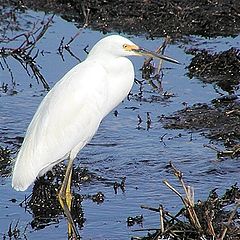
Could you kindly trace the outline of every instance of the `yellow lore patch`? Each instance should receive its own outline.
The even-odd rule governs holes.
[[[140,48],[136,45],[134,45],[124,44],[123,47],[123,49],[127,51],[137,50]]]

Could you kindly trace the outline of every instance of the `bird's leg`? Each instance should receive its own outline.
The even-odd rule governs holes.
[[[69,211],[71,214],[72,201],[71,186],[72,173],[72,169],[71,169],[68,180],[67,184],[66,193],[66,203]],[[68,220],[68,236],[71,237],[72,235],[72,226],[70,222]]]
[[[69,157],[69,161],[67,167],[64,179],[60,190],[58,195],[60,204],[63,209],[66,216],[68,220],[68,231],[69,237],[73,236],[74,239],[78,239],[80,238],[75,224],[71,215],[71,205],[72,201],[71,188],[71,180],[72,174],[73,160],[75,160],[70,158],[72,157]]]

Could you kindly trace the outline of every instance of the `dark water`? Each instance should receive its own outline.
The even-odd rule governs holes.
[[[166,166],[170,160],[183,171],[186,181],[195,188],[195,199],[207,197],[209,190],[217,187],[223,190],[239,180],[240,162],[232,159],[218,160],[212,150],[202,147],[210,141],[200,134],[181,130],[167,130],[162,128],[159,118],[162,114],[168,114],[183,108],[183,101],[190,105],[199,102],[209,103],[211,99],[219,96],[212,85],[205,84],[196,79],[189,79],[186,74],[186,68],[192,56],[184,54],[184,49],[195,46],[220,51],[239,44],[240,38],[218,38],[207,40],[192,36],[192,42],[187,45],[179,43],[168,46],[166,53],[180,61],[182,65],[175,65],[164,63],[163,90],[176,95],[168,99],[163,99],[160,94],[145,82],[142,100],[134,98],[125,101],[117,107],[118,114],[117,118],[112,112],[105,118],[91,144],[84,148],[79,155],[75,163],[88,168],[92,172],[113,182],[126,176],[126,192],[115,194],[111,186],[102,182],[96,182],[92,184],[84,184],[80,189],[80,194],[93,194],[99,191],[103,192],[105,196],[104,204],[96,204],[89,200],[83,201],[83,209],[86,220],[83,228],[80,232],[83,239],[129,239],[133,235],[142,235],[131,231],[142,226],[127,227],[126,222],[127,216],[144,215],[143,227],[159,227],[158,215],[139,208],[142,203],[157,208],[160,202],[169,210],[174,212],[181,208],[181,201],[161,183],[163,179],[168,179],[176,186],[180,185],[167,170]],[[15,95],[0,93],[0,140],[2,146],[8,146],[7,142],[18,135],[23,137],[26,129],[38,105],[46,93],[41,86],[36,84],[35,80],[28,77],[19,64],[9,59],[9,65],[13,68],[14,80],[18,83],[15,89],[19,93]],[[6,235],[10,223],[19,221],[19,227],[22,233],[27,225],[26,233],[27,239],[66,239],[66,221],[63,216],[58,222],[38,231],[34,230],[28,225],[32,219],[31,212],[27,212],[18,205],[25,197],[31,193],[31,187],[25,192],[17,192],[11,189],[11,177],[2,176],[0,180],[0,236]],[[56,51],[62,38],[69,39],[78,31],[74,25],[55,16],[54,23],[37,47],[44,51],[44,56],[38,57],[38,62],[42,68],[42,72],[51,86],[69,70],[79,62],[65,52],[63,61]],[[86,54],[83,50],[87,45],[91,46],[105,35],[85,28],[71,46],[72,51],[81,59],[85,58]],[[143,37],[126,36],[139,45],[154,50],[159,46],[163,39],[147,40]],[[141,80],[141,74],[139,70],[143,62],[143,58],[132,58],[136,72],[136,78]],[[0,71],[0,84],[10,82],[9,71]],[[44,16],[40,13],[28,12],[29,19],[40,19]],[[147,113],[149,111],[152,123],[147,131]],[[137,94],[139,90],[139,85],[135,84],[131,93]],[[138,114],[143,121],[138,129]],[[17,199],[16,203],[11,202],[10,199]],[[165,133],[164,142],[160,139]],[[151,102],[150,99],[158,100]],[[34,85],[30,88],[30,83]]]

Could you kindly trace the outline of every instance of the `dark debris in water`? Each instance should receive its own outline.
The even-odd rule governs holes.
[[[33,219],[30,226],[34,229],[40,229],[44,228],[49,225],[59,222],[59,216],[63,214],[63,211],[59,203],[58,196],[58,192],[61,186],[66,169],[66,165],[60,164],[53,168],[53,171],[49,171],[46,175],[37,179],[34,184],[33,190],[31,195],[20,204],[25,207],[31,211]],[[98,204],[103,202],[105,197],[102,191],[92,195],[81,195],[74,191],[72,193],[73,197],[71,210],[72,216],[75,222],[80,230],[82,228],[85,221],[84,214],[82,207],[82,201],[85,199],[90,199]],[[80,184],[88,182],[90,183],[101,179],[94,174],[90,172],[85,168],[75,167],[73,171],[72,178],[72,185],[76,188],[80,188]]]
[[[187,107],[174,113],[173,115],[167,116],[161,116],[159,121],[163,122],[165,128],[172,129],[188,129],[192,131],[199,131],[204,133],[204,135],[213,140],[218,140],[223,141],[226,147],[234,147],[235,145],[240,143],[240,124],[239,126],[240,118],[240,103],[239,98],[232,100],[232,98],[228,99],[226,96],[227,101],[220,99],[215,99],[214,104],[210,106],[206,104],[195,104],[191,107]]]
[[[1,4],[0,11],[3,15],[0,16],[0,34],[1,32],[0,41],[0,66],[2,70],[6,70],[9,72],[11,79],[11,88],[7,83],[3,83],[0,89],[5,93],[12,95],[17,94],[17,91],[15,89],[16,84],[15,75],[9,62],[9,59],[12,58],[22,66],[28,76],[32,76],[35,77],[38,83],[41,82],[46,90],[49,90],[50,88],[47,82],[44,77],[41,73],[39,65],[35,62],[39,54],[40,55],[40,50],[35,48],[39,41],[45,34],[52,22],[53,16],[46,21],[31,23],[25,19],[26,22],[28,22],[27,30],[23,29],[22,15],[24,15],[26,8],[20,2],[16,1],[0,1]],[[11,34],[9,34],[9,30],[12,30]],[[3,17],[4,21],[1,21]],[[43,54],[42,50],[41,54]]]
[[[88,25],[92,28],[106,32],[115,31],[124,32],[132,34],[146,34],[150,37],[172,35],[187,35],[191,34],[207,36],[227,35],[231,35],[239,33],[240,27],[240,21],[239,14],[240,4],[238,0],[193,1],[185,0],[180,1],[176,0],[170,0],[155,1],[151,0],[137,1],[128,1],[122,0],[116,1],[105,1],[91,0],[87,1],[65,0],[42,1],[24,0],[20,4],[34,9],[43,10],[47,12],[52,11],[59,13],[67,20],[77,22],[82,25],[86,20],[86,16],[88,16]]]
[[[127,219],[127,226],[130,227],[136,224],[140,224],[140,226],[143,222],[143,215],[138,215],[133,217],[129,216]]]
[[[26,234],[25,235],[26,227],[22,232],[21,226],[20,228],[19,224],[20,226],[19,221],[15,221],[17,222],[11,222],[8,229],[7,233],[3,234],[3,238],[2,238],[3,240],[8,239],[15,239],[13,240],[18,239],[27,239]]]
[[[45,178],[41,177],[36,181],[29,201],[27,201],[27,208],[31,209],[32,213],[33,219],[31,223],[31,227],[34,229],[40,229],[44,228],[50,224],[58,221],[57,216],[61,214],[62,214],[62,209],[58,201],[57,196],[57,188],[55,184],[51,184],[51,182]]]
[[[11,165],[12,161],[11,154],[11,150],[7,148],[9,147],[4,147],[0,146],[0,176],[6,176],[10,174],[11,172]]]
[[[230,94],[239,88],[240,80],[240,50],[235,48],[230,48],[229,50],[218,53],[210,53],[206,50],[196,50],[192,49],[187,52],[192,53],[195,55],[192,60],[189,66],[188,65],[189,76],[192,77],[194,76],[199,78],[205,82],[210,83],[216,83],[222,89]]]
[[[132,240],[142,240],[165,239],[171,240],[180,239],[208,240],[212,239],[227,240],[235,240],[240,239],[240,227],[239,229],[240,214],[239,210],[240,204],[240,189],[236,184],[227,189],[223,195],[219,196],[216,189],[212,190],[205,201],[199,199],[195,204],[194,199],[194,191],[192,187],[187,186],[183,178],[183,173],[180,171],[170,162],[169,166],[170,166],[173,173],[180,183],[184,192],[183,195],[180,190],[175,188],[165,179],[163,183],[180,198],[183,204],[183,208],[176,214],[173,214],[168,211],[161,205],[157,208],[149,207],[144,205],[140,207],[159,214],[160,218],[160,229],[144,229],[134,230],[137,232],[147,231],[148,232],[147,236],[141,237],[132,237]]]
[[[115,181],[113,186],[115,194],[119,193],[118,192],[119,187],[124,194],[125,190],[125,185],[126,177],[123,177],[122,181],[119,183],[116,181]]]
[[[102,192],[98,192],[98,193],[91,195],[89,195],[86,197],[92,199],[92,201],[98,203],[99,204],[104,202],[105,197],[103,193]]]
[[[35,181],[33,189],[32,194],[25,198],[20,204],[21,207],[25,207],[28,212],[32,213],[32,220],[30,224],[33,230],[37,230],[42,229],[50,225],[59,223],[59,216],[62,216],[64,214],[63,210],[60,205],[58,198],[58,194],[65,175],[66,167],[64,164],[57,164],[51,171],[47,172],[44,176],[39,178]],[[101,181],[110,187],[114,187],[114,182],[97,176],[97,175],[89,171],[88,169],[77,166],[73,168],[72,181],[72,202],[71,213],[74,221],[80,230],[84,225],[85,220],[84,213],[82,206],[82,202],[85,200],[90,200],[96,204],[100,204],[104,202],[105,196],[103,192],[99,191],[95,194],[80,194],[77,192],[83,184],[93,184],[97,181]],[[118,187],[125,190],[125,182],[126,178],[124,176],[121,182]]]

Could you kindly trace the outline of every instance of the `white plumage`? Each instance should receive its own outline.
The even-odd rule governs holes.
[[[129,55],[129,52],[123,52],[122,48],[123,44],[135,45],[131,41],[119,36],[110,36],[99,41],[91,51],[85,61],[79,64],[69,71],[51,90],[42,101],[35,114],[28,128],[21,148],[17,156],[13,172],[12,185],[16,190],[24,191],[32,184],[37,177],[42,175],[52,168],[56,164],[65,159],[71,154],[71,158],[75,158],[77,154],[91,139],[97,130],[102,119],[127,96],[132,86],[134,79],[134,72],[132,62],[123,56]],[[121,55],[113,55],[112,51],[117,53],[117,49]],[[108,48],[104,47],[107,43]]]

